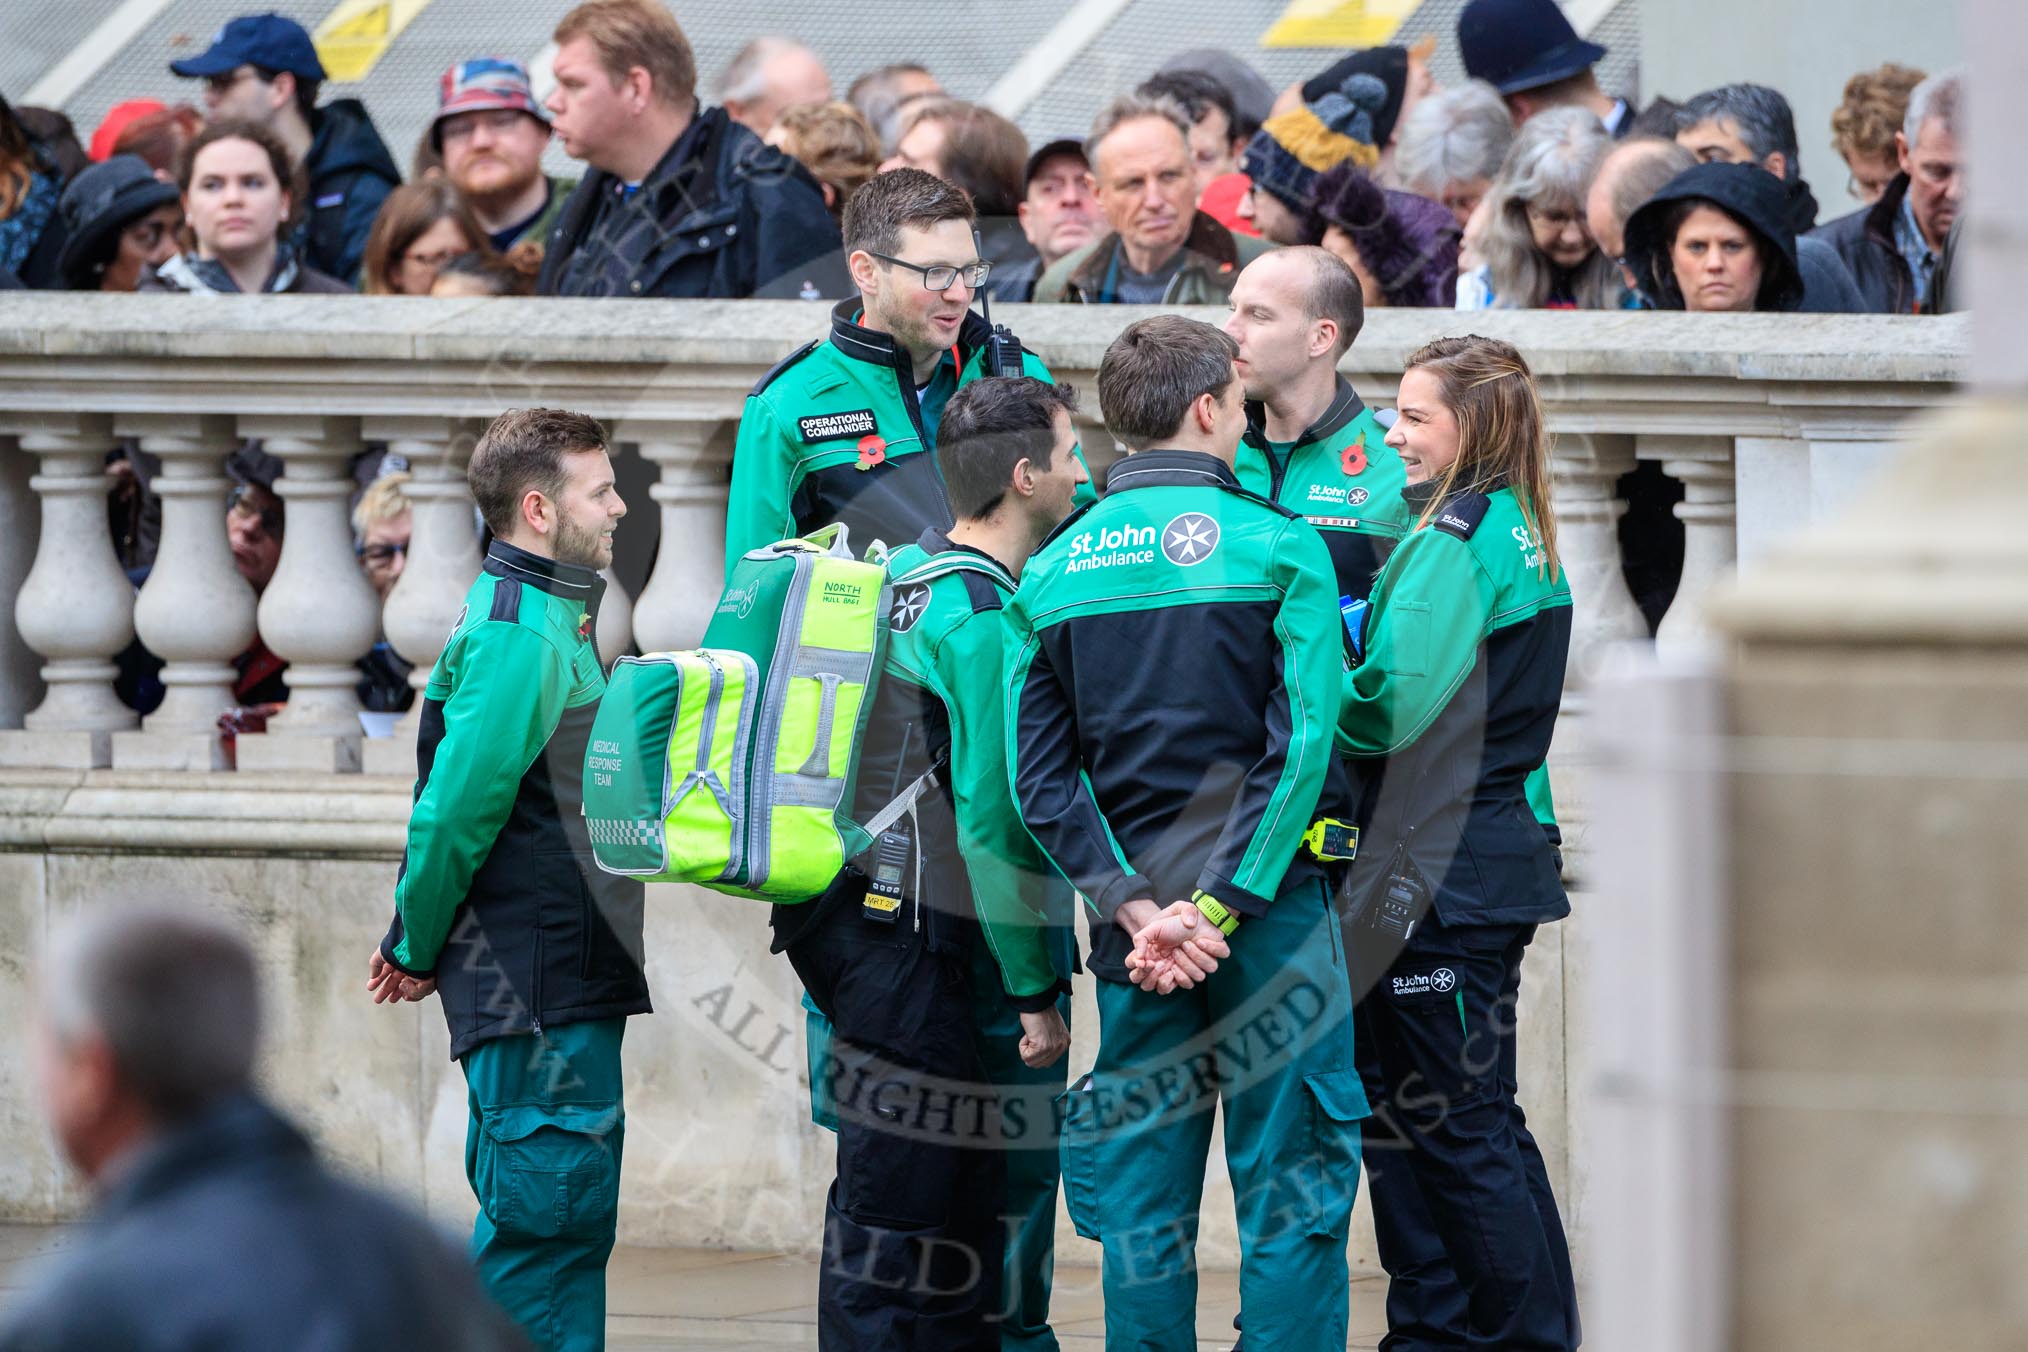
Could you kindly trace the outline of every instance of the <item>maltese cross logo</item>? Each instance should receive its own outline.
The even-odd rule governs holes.
[[[894,601],[891,616],[891,630],[895,633],[907,633],[926,611],[930,598],[929,588],[924,585],[917,585],[899,594]]]
[[[1175,517],[1163,531],[1161,543],[1164,555],[1170,561],[1181,566],[1193,566],[1208,558],[1218,545],[1219,527],[1213,519],[1202,514],[1186,513]]]
[[[1430,979],[1432,989],[1439,993],[1447,993],[1454,989],[1456,982],[1456,977],[1451,968],[1439,968],[1432,972]]]

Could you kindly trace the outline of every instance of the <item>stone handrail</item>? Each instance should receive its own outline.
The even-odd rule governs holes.
[[[825,306],[798,302],[447,301],[401,298],[14,295],[0,302],[0,556],[0,581],[15,598],[14,625],[0,628],[0,767],[79,773],[112,769],[102,793],[161,784],[163,772],[224,768],[215,715],[229,703],[230,661],[258,634],[290,665],[291,703],[265,734],[238,737],[237,768],[323,777],[362,769],[411,775],[409,743],[360,738],[351,666],[381,632],[426,675],[479,561],[461,466],[483,421],[506,407],[545,404],[592,412],[656,469],[654,523],[640,502],[628,531],[660,531],[654,567],[637,597],[616,588],[598,634],[606,655],[694,644],[720,587],[726,465],[743,396],[769,366],[826,328]],[[1904,416],[1939,404],[1966,372],[1967,327],[1961,318],[1603,313],[1386,311],[1375,313],[1342,367],[1368,402],[1391,402],[1405,357],[1432,336],[1473,331],[1513,341],[1537,372],[1552,429],[1561,545],[1580,605],[1573,689],[1607,642],[1648,632],[1622,578],[1615,482],[1644,459],[1683,483],[1684,555],[1675,599],[1657,637],[1671,643],[1699,634],[1699,599],[1736,561],[1841,501],[1892,443]],[[349,550],[347,457],[363,441],[385,441],[411,463],[416,511],[408,566],[382,613]],[[259,601],[233,568],[221,522],[224,454],[248,436],[282,459],[289,525],[277,574]],[[1083,394],[1086,449],[1107,459],[1092,377],[1107,344],[1140,309],[1006,306],[995,313]],[[125,437],[162,459],[163,530],[154,571],[137,596],[115,563],[104,507],[104,453]],[[140,721],[112,696],[112,659],[136,634],[164,661],[165,703]],[[360,840],[385,841],[389,815],[375,811]]]

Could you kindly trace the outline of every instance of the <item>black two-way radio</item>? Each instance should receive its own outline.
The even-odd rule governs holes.
[[[1023,350],[1019,341],[1006,326],[992,324],[988,294],[982,286],[978,296],[982,318],[989,324],[990,331],[982,364],[983,373],[988,376],[1018,376],[1024,374]],[[983,242],[979,231],[975,228],[973,232],[976,247],[982,262],[985,258]]]

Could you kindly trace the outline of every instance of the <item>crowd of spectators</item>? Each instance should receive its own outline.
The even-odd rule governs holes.
[[[1321,244],[1352,268],[1368,306],[1939,313],[1959,302],[1948,281],[1962,194],[1959,76],[1889,64],[1853,75],[1828,129],[1857,210],[1823,221],[1789,103],[1775,88],[1739,82],[1640,107],[1596,79],[1605,49],[1578,37],[1554,0],[1470,0],[1451,39],[1470,79],[1443,89],[1430,71],[1436,37],[1348,53],[1279,92],[1227,49],[1183,51],[1106,105],[1093,124],[1034,144],[999,111],[952,96],[925,66],[902,62],[857,74],[841,99],[821,56],[785,33],[755,37],[706,84],[672,7],[661,0],[588,0],[560,18],[545,94],[516,61],[476,52],[445,71],[407,183],[361,102],[322,96],[327,75],[308,32],[274,13],[232,19],[201,53],[171,63],[198,96],[188,104],[135,99],[113,107],[83,146],[62,114],[0,103],[0,286],[121,292],[841,298],[850,292],[839,225],[848,201],[879,174],[908,166],[957,184],[977,207],[988,296],[999,302],[1222,304],[1245,263],[1275,246]],[[145,577],[153,527],[144,457],[125,447],[112,511],[129,571]],[[385,591],[406,542],[406,517],[362,484],[357,544],[370,578]],[[235,533],[280,542],[282,504],[258,475],[242,475]],[[362,688],[373,707],[401,707],[404,673],[366,672]],[[546,172],[544,155],[555,141],[584,168],[576,179]]]
[[[1933,281],[1947,261],[1961,197],[1958,77],[1889,64],[1852,76],[1829,129],[1857,210],[1821,221],[1789,102],[1771,87],[1739,82],[1639,107],[1595,77],[1605,49],[1578,37],[1554,0],[1472,0],[1450,35],[1470,79],[1443,89],[1431,72],[1437,36],[1348,53],[1278,92],[1228,49],[1181,52],[1105,108],[1094,124],[1035,145],[998,110],[952,96],[930,69],[904,62],[857,74],[841,99],[821,55],[786,33],[756,36],[705,84],[672,6],[653,0],[589,0],[559,21],[545,95],[516,61],[477,53],[446,70],[408,182],[358,99],[322,97],[327,75],[308,32],[274,13],[239,17],[171,70],[199,85],[195,103],[131,100],[112,107],[84,147],[61,114],[0,104],[0,284],[56,289],[431,292],[441,278],[453,294],[837,298],[847,292],[838,222],[851,195],[878,173],[907,165],[963,187],[978,210],[993,299],[1089,302],[1221,301],[1237,266],[1268,245],[1323,243],[1356,269],[1370,304],[1510,308],[1711,308],[1723,294],[1734,308],[1940,313],[1953,298]],[[1780,210],[1757,177],[1699,173],[1697,202],[1732,221],[1720,257],[1794,261],[1801,286],[1686,287],[1647,237],[1638,256],[1622,235],[1643,205],[1691,202],[1690,167],[1717,162],[1755,168],[1777,182]],[[554,139],[586,168],[578,179],[545,173],[544,156]],[[1677,227],[1696,206],[1657,214]]]

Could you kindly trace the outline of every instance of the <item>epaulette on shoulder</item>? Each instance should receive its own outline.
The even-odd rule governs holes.
[[[1482,493],[1468,493],[1448,500],[1439,511],[1431,523],[1435,529],[1448,533],[1462,540],[1469,540],[1482,522],[1490,506],[1490,498]]]
[[[960,575],[973,613],[977,614],[1000,610],[1004,607],[1005,593],[995,581],[983,572],[967,570]]]
[[[820,343],[822,339],[813,339],[794,351],[770,368],[751,389],[749,397],[757,396],[789,369],[811,353]]]

